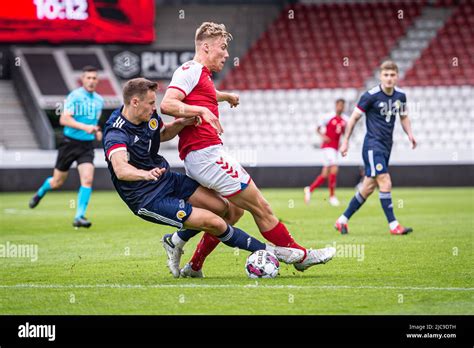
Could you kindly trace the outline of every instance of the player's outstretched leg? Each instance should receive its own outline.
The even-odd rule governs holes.
[[[300,249],[304,252],[304,258],[299,262],[294,265],[297,270],[302,271],[314,265],[325,263],[333,258],[336,251],[334,247],[314,250],[304,248],[295,241],[284,224],[277,219],[270,206],[252,180],[248,187],[243,191],[229,199],[235,204],[240,207],[251,212],[258,227],[263,237],[274,244],[279,246],[283,246]]]
[[[328,261],[334,256],[335,250],[328,249],[308,250],[308,254],[306,254],[307,250],[296,242],[288,231],[285,225],[278,220],[273,214],[271,208],[253,182],[250,182],[249,186],[243,191],[229,199],[236,205],[251,212],[263,237],[277,246],[281,246],[295,248],[302,250],[305,254],[298,270],[303,270],[313,265],[324,263]],[[206,250],[213,250],[218,243],[210,236],[204,235],[196,250],[193,260],[192,269],[198,272],[201,268],[205,258],[208,254]]]
[[[391,194],[391,179],[389,174],[385,173],[377,176],[377,182],[380,189],[379,196],[382,208],[383,209],[389,224],[390,233],[393,235],[404,235],[409,233],[413,231],[413,229],[409,227],[403,227],[397,220],[394,215],[392,199]]]
[[[259,250],[266,250],[272,252],[280,261],[291,264],[300,261],[304,255],[303,251],[298,249],[272,246],[261,242],[255,238],[238,228],[227,224],[222,218],[211,212],[200,208],[193,208],[192,212],[189,216],[185,223],[186,228],[192,230],[203,230],[215,236],[223,243],[231,247],[237,247],[252,252]],[[176,231],[172,236],[167,235],[163,239],[163,245],[168,256],[168,265],[174,277],[179,277],[180,273],[179,266],[179,261],[182,254],[183,247],[186,242],[180,239]]]
[[[46,193],[52,189],[51,185],[51,181],[54,177],[48,177],[43,183],[42,185],[31,199],[29,203],[29,207],[33,209],[37,206]]]
[[[215,192],[204,187],[200,187],[189,200],[193,206],[208,210],[224,218],[225,221],[230,225],[235,225],[244,214],[244,210],[236,206]],[[220,242],[218,238],[208,233],[204,233],[200,241],[196,247],[195,251],[190,261],[181,269],[181,277],[204,277],[202,270],[203,264],[206,258],[217,246]],[[189,240],[190,236],[199,233],[199,231],[189,232],[185,230],[182,230],[177,233],[183,240]]]
[[[88,221],[85,215],[92,191],[92,186],[94,171],[94,167],[92,163],[81,163],[78,167],[81,182],[81,186],[78,192],[77,205],[76,210],[76,214],[73,222],[73,226],[77,228],[83,227],[88,228],[93,224],[89,221]]]
[[[91,195],[92,189],[91,187],[87,187],[81,186],[79,190],[78,195],[76,213],[73,223],[73,226],[77,228],[83,227],[88,228],[93,224],[85,218],[85,212]]]
[[[329,200],[330,205],[336,207],[340,205],[340,203],[335,194],[335,190],[336,186],[337,178],[338,167],[334,165],[330,167],[330,172],[328,177],[328,181],[329,195],[330,195]]]
[[[347,208],[343,214],[339,217],[335,223],[335,228],[342,234],[348,234],[348,221],[352,216],[365,202],[368,197],[374,190],[376,186],[376,182],[375,179],[369,177],[365,177],[361,190],[356,192],[356,193],[350,202]]]
[[[304,189],[304,200],[307,205],[309,205],[311,199],[311,195],[314,190],[325,182],[328,176],[328,169],[325,165],[322,170],[321,174],[318,176],[316,178],[311,184],[310,186],[306,186]]]
[[[188,277],[199,278],[204,277],[202,270],[203,264],[208,255],[215,249],[220,242],[218,238],[208,233],[204,233],[196,248],[192,257],[190,261],[185,265],[181,271],[181,277]]]
[[[314,265],[320,264],[324,264],[331,260],[335,256],[336,252],[336,248],[332,247],[325,248],[319,249],[312,250],[314,249],[307,249],[307,257],[301,262],[293,264],[297,270],[302,272],[310,267]]]
[[[35,194],[31,199],[29,203],[29,207],[33,209],[38,205],[41,200],[46,194],[48,192],[52,190],[60,188],[66,180],[68,175],[68,171],[61,171],[57,169],[54,169],[53,176],[46,179],[38,190]]]

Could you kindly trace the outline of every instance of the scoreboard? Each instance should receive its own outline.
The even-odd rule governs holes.
[[[79,42],[100,43],[124,43],[147,44],[155,40],[154,22],[155,18],[155,6],[153,0],[1,0],[0,5],[0,43],[15,43],[38,42],[63,43]]]

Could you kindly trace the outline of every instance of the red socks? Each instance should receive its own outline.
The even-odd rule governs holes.
[[[321,175],[319,175],[313,182],[310,186],[310,192],[313,192],[314,190],[325,182],[326,178]]]
[[[295,242],[295,241],[283,223],[279,222],[274,228],[266,232],[262,232],[262,236],[269,241],[277,246],[285,247],[289,247],[304,250],[304,259],[306,256],[306,249]]]
[[[196,271],[200,270],[206,258],[217,246],[220,242],[218,238],[208,233],[205,232],[198,244],[190,262],[192,269]],[[295,242],[295,241],[283,223],[280,222],[272,229],[261,234],[264,238],[277,246],[296,248],[304,251],[304,259],[306,256],[306,249]]]
[[[333,197],[335,195],[336,179],[336,174],[329,174],[329,178],[328,187],[329,187],[330,197]]]
[[[206,258],[217,246],[221,242],[218,238],[208,233],[205,232],[197,246],[192,258],[190,261],[191,267],[195,272],[201,269],[204,262]]]

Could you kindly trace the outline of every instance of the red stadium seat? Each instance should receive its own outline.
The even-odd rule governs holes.
[[[287,6],[245,56],[240,67],[229,72],[225,79],[225,85],[242,86],[243,76],[249,89],[262,88],[276,89],[297,88],[309,88],[362,87],[365,80],[370,77],[382,59],[386,57],[401,36],[419,13],[424,0],[410,2],[390,3],[379,2],[375,3],[305,4],[294,4]],[[392,20],[401,7],[405,12],[405,21],[387,27],[386,23]],[[295,20],[288,19],[289,9],[295,10]],[[345,57],[349,57],[349,67],[343,66]],[[452,47],[446,46],[446,50],[451,51]],[[466,31],[465,38],[470,35]]]
[[[439,31],[437,36],[432,40],[429,47],[425,49],[421,56],[407,73],[402,84],[423,86],[432,84],[437,85],[465,85],[470,83],[474,77],[474,71],[471,67],[474,62],[473,58],[474,54],[472,47],[474,42],[474,5],[472,2],[464,1],[457,7],[444,27]],[[438,0],[435,6],[452,6],[456,2],[449,0]],[[458,59],[458,67],[453,67],[453,57]],[[421,72],[428,77],[423,78],[419,78]]]

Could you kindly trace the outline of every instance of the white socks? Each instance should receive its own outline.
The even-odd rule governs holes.
[[[347,224],[348,220],[348,218],[343,215],[341,215],[338,219],[337,221],[341,224]]]
[[[390,221],[389,226],[390,230],[392,230],[396,228],[399,224],[397,220],[395,220],[391,222]]]
[[[172,234],[171,240],[175,246],[182,249],[186,243],[187,242],[183,240],[178,236],[177,232],[176,232]]]

